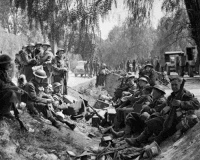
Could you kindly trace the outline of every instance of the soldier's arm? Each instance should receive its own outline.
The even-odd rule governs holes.
[[[22,59],[25,63],[26,64],[30,64],[32,59],[29,58],[27,53],[25,52],[23,52],[21,53]]]
[[[153,111],[156,112],[160,112],[164,109],[163,108],[167,106],[167,103],[165,98],[162,98],[158,100],[156,106],[154,106]]]
[[[180,108],[184,110],[198,110],[200,108],[200,104],[197,98],[195,98],[193,94],[189,93],[186,93],[183,97],[183,99],[187,100],[185,101],[181,101]]]
[[[29,84],[28,85],[26,90],[28,93],[28,94],[32,101],[37,102],[46,103],[49,101],[47,99],[38,97],[35,91],[35,87],[33,85]]]

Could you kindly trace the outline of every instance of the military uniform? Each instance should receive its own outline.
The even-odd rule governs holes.
[[[42,84],[38,83],[35,79],[33,79],[27,83],[24,88],[25,88],[25,90],[28,94],[27,103],[27,107],[30,113],[33,114],[38,115],[38,113],[42,113],[44,116],[46,118],[52,122],[52,125],[58,128],[60,127],[56,120],[53,117],[51,110],[49,110],[49,105],[50,107],[49,100],[50,99],[43,98],[40,94],[40,87],[42,87]],[[36,76],[43,79],[47,77],[45,72],[42,70],[38,70],[33,74]]]
[[[16,105],[16,104],[18,101],[17,95],[15,91],[19,90],[18,89],[11,81],[6,72],[0,69],[0,105],[1,103],[0,108],[0,116],[5,116],[3,115],[9,114],[12,107],[12,105]]]
[[[165,109],[163,109],[163,110],[159,116],[155,116],[157,117],[151,119],[146,122],[146,126],[143,132],[135,139],[130,139],[126,140],[128,143],[134,146],[140,146],[142,142],[143,143],[147,143],[149,138],[154,134],[156,136],[154,139],[157,144],[159,144],[163,141],[170,136],[172,136],[177,130],[177,128],[176,128],[179,123],[182,123],[182,120],[189,114],[194,113],[194,109],[195,110],[199,109],[200,105],[199,101],[195,98],[193,94],[188,91],[184,89],[181,94],[180,99],[176,99],[181,101],[180,107],[178,108],[177,109],[177,113],[175,118],[173,122],[171,127],[167,129],[164,129],[163,126],[164,123],[166,118],[169,113],[170,112],[165,112]],[[168,97],[167,102],[167,103],[171,103],[170,102],[172,98],[173,100],[177,93],[172,92],[170,96]],[[196,122],[188,122],[189,126],[187,126],[189,130]]]
[[[132,132],[140,132],[144,130],[145,125],[145,121],[142,117],[141,115],[145,112],[152,116],[149,117],[149,118],[157,115],[157,113],[161,113],[160,112],[166,105],[166,98],[163,96],[162,96],[158,98],[153,100],[153,99],[150,94],[146,96],[142,96],[139,101],[138,101],[133,105],[135,106],[139,104],[144,101],[146,103],[142,103],[142,108],[141,113],[137,113],[133,112],[128,115],[127,116],[125,121],[127,126],[128,125],[131,128]]]
[[[57,82],[61,83],[63,87],[62,89],[62,93],[65,94],[67,94],[67,88],[68,72],[68,67],[66,65],[65,61],[63,57],[55,56],[55,58],[54,58],[52,63],[54,64],[52,65],[53,71],[53,81],[54,83]]]
[[[40,59],[39,63],[44,66],[43,67],[43,68],[47,75],[47,83],[51,83],[52,69],[52,68],[51,64],[54,56],[52,52],[51,52],[49,48],[48,50],[44,51],[43,55],[40,57]]]
[[[27,81],[28,81],[32,80],[30,79],[33,78],[33,72],[32,67],[36,65],[37,61],[32,58],[32,54],[30,50],[26,49],[27,50],[23,51],[20,53],[22,61],[23,67],[23,72],[22,72],[26,77]]]

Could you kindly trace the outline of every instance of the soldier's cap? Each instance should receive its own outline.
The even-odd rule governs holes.
[[[48,43],[44,43],[41,45],[50,47],[51,45]]]
[[[141,77],[140,76],[139,81],[143,81],[147,83],[148,83],[148,82],[147,78],[143,77]]]
[[[58,82],[55,82],[53,85],[54,90],[56,87],[62,86],[62,84]]]
[[[30,43],[26,46],[31,47],[35,47],[35,44],[34,43]]]
[[[135,75],[131,73],[131,74],[128,73],[127,77],[128,79],[133,78],[135,78]]]
[[[44,70],[40,69],[37,70],[33,72],[34,76],[38,77],[39,78],[43,79],[47,78],[46,72]]]
[[[38,45],[43,45],[43,43],[41,42],[37,42],[36,41],[35,46]]]
[[[59,48],[56,53],[57,56],[58,54],[58,52],[63,51],[64,52],[65,50],[66,49]],[[63,53],[63,54],[64,54],[64,53]]]
[[[155,89],[163,93],[164,94],[166,94],[165,89],[160,85],[155,85],[154,84],[153,89]]]
[[[149,63],[147,64],[146,64],[144,68],[149,67],[153,68],[153,65]]]
[[[0,55],[0,64],[6,64],[12,62],[12,60],[10,56],[5,54],[1,54],[3,55]]]

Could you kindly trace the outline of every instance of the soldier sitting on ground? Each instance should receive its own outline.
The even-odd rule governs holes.
[[[165,92],[162,86],[158,85],[156,85],[153,87],[152,96],[151,95],[147,93],[147,95],[145,94],[147,96],[142,96],[139,101],[138,101],[133,105],[135,106],[140,104],[140,102],[144,101],[144,103],[142,103],[142,109],[140,113],[132,112],[128,114],[125,121],[126,125],[124,134],[125,136],[126,137],[131,135],[131,133],[140,133],[144,130],[145,124],[146,121],[158,115],[161,111],[166,105],[166,99],[164,96]],[[116,133],[116,135],[122,135],[122,133]]]
[[[44,117],[52,122],[52,125],[59,129],[60,129],[60,125],[55,119],[50,111],[48,106],[53,103],[53,99],[50,98],[48,99],[41,97],[39,97],[40,88],[42,87],[43,81],[47,76],[44,70],[39,69],[32,74],[34,74],[34,78],[25,85],[25,90],[28,94],[29,95],[26,103],[29,111],[32,115],[37,115],[40,113],[42,113]]]
[[[197,117],[194,113],[194,111],[199,109],[200,105],[199,101],[195,98],[193,94],[186,90],[187,89],[181,88],[183,80],[178,77],[171,80],[171,84],[172,90],[173,91],[167,100],[167,104],[170,106],[167,106],[162,110],[160,115],[147,121],[146,126],[143,132],[136,138],[130,138],[126,139],[126,142],[130,145],[137,147],[141,146],[142,144],[146,144],[148,143],[148,139],[154,134],[155,135],[154,142],[150,146],[158,148],[158,144],[159,145],[167,138],[171,136],[175,133],[178,133],[176,138],[180,137],[180,133],[184,132],[195,125],[198,121]],[[176,110],[175,114],[170,114],[173,106]],[[172,122],[168,121],[170,120],[174,120]],[[168,117],[169,115],[174,117]]]
[[[126,106],[132,106],[136,101],[140,99],[140,97],[143,93],[143,89],[150,84],[148,84],[148,80],[144,77],[140,77],[138,81],[137,88],[139,88],[135,91],[134,92],[134,93],[127,96],[123,96],[121,99],[122,102],[120,106],[118,107],[121,108],[122,108]]]
[[[9,76],[9,73],[12,68],[13,63],[11,58],[7,55],[4,54],[0,55],[0,105],[0,120],[2,120],[4,116],[10,119],[14,119],[13,115],[9,112],[12,110],[14,110],[15,118],[20,122],[21,127],[23,127],[23,125],[21,125],[22,122],[19,121],[18,112],[16,108],[16,106],[18,102],[18,95],[20,96],[25,93],[13,83],[12,82]]]
[[[142,92],[141,96],[138,97],[134,104],[129,106],[130,107],[120,108],[116,110],[117,112],[114,123],[114,127],[117,131],[118,130],[124,126],[125,125],[125,121],[126,115],[127,115],[132,112],[137,110],[137,112],[141,112],[140,111],[142,108],[142,106],[146,106],[150,104],[151,102],[152,104],[152,97],[150,96],[152,89],[152,88],[148,86],[146,86],[142,91]]]
[[[145,73],[143,73],[149,77],[149,84],[152,86],[156,85],[157,78],[157,74],[155,70],[154,69],[152,64],[146,64],[144,68],[145,69]]]
[[[54,105],[56,109],[57,107],[57,110],[62,110],[62,111],[64,115],[68,115],[69,117],[69,115],[75,118],[76,116],[79,117],[79,114],[81,118],[81,114],[85,112],[85,108],[87,104],[82,100],[79,100],[75,102],[70,104],[71,103],[66,103],[65,100],[65,94],[64,96],[61,92],[62,85],[58,82],[55,82],[53,85],[53,89],[54,91],[52,95],[53,95],[54,101]]]

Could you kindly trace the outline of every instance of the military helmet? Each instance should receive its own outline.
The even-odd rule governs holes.
[[[44,70],[40,69],[37,70],[32,73],[36,76],[36,77],[44,79],[47,78],[46,72]]]
[[[59,48],[56,53],[57,56],[59,52],[62,51],[63,51],[64,53],[65,49]]]
[[[143,77],[141,77],[140,76],[139,81],[143,81],[147,83],[148,83],[148,82],[147,78]]]
[[[36,41],[35,46],[38,45],[43,45],[42,42],[37,42]]]
[[[4,64],[12,62],[12,60],[10,56],[5,54],[1,54],[3,55],[0,55],[0,64]]]
[[[46,42],[46,43],[41,44],[44,46],[46,46],[50,47],[51,45],[50,44]]]
[[[35,47],[35,44],[34,43],[30,43],[26,46],[31,47]]]
[[[155,85],[154,84],[153,89],[155,89],[163,93],[163,94],[167,94],[166,93],[164,89],[161,85]]]
[[[58,82],[55,82],[53,85],[54,90],[56,87],[62,86],[62,84]]]
[[[149,67],[153,68],[153,65],[151,63],[147,63],[149,64],[146,64],[144,68]]]
[[[103,62],[102,67],[106,67],[106,64],[104,63]]]

